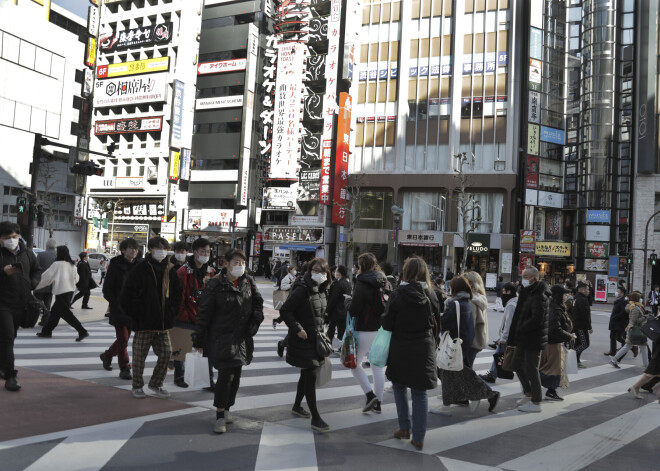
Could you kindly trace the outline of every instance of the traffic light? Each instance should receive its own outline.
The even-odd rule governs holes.
[[[20,214],[26,213],[28,209],[27,206],[27,199],[24,197],[20,197],[18,198],[17,199],[17,213]]]
[[[627,263],[628,265],[632,265],[633,261],[633,257],[632,254],[628,254],[627,259]]]
[[[74,163],[73,167],[70,168],[71,173],[89,176],[103,176],[103,169],[94,162],[90,161],[79,161]]]
[[[654,253],[652,253],[649,257],[650,265],[652,266],[656,266],[657,262],[657,255]]]

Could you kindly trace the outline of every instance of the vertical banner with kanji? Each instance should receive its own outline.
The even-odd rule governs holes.
[[[325,205],[331,205],[330,188],[331,171],[332,151],[332,139],[324,140],[323,139],[321,151],[321,169],[320,200],[320,204]]]
[[[341,23],[341,0],[331,0],[330,15],[328,18],[328,28],[327,32],[328,42],[328,50],[326,58],[325,71],[326,83],[323,104],[323,123],[322,142],[332,140],[334,135],[333,128],[333,120],[337,105],[337,98],[336,94],[337,86],[339,54]]]
[[[348,93],[342,92],[339,96],[339,109],[337,125],[336,155],[335,160],[334,186],[332,224],[345,225],[347,198],[349,153],[350,143],[350,129],[352,105],[352,98]]]
[[[177,149],[181,149],[181,147],[183,112],[184,88],[184,83],[175,79],[173,83],[173,90],[172,109],[170,133],[170,147]]]

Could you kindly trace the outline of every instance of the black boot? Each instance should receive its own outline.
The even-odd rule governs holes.
[[[21,387],[17,380],[17,373],[16,369],[11,371],[6,374],[7,378],[5,384],[5,389],[6,389],[13,392],[18,391]]]

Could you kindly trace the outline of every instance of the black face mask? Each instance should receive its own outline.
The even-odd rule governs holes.
[[[502,302],[505,307],[507,303],[508,303],[508,301],[517,296],[514,294],[504,294],[503,292],[502,297]]]

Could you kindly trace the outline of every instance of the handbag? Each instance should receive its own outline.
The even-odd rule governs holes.
[[[460,338],[460,304],[455,300],[457,321],[457,338],[452,340],[449,331],[445,331],[442,336],[436,358],[438,368],[449,371],[461,371],[463,368],[463,358],[461,346],[462,342]]]
[[[647,343],[647,338],[643,331],[641,326],[637,325],[631,327],[628,331],[628,339],[632,345],[638,346],[643,345]]]
[[[191,389],[201,389],[209,386],[210,384],[208,369],[208,363],[207,359],[203,357],[201,353],[195,351],[185,354],[185,363],[184,380]]]
[[[389,354],[389,350],[392,332],[386,330],[381,327],[378,332],[373,342],[369,352],[369,362],[373,365],[381,368],[386,366]]]
[[[565,362],[565,368],[567,374],[577,374],[579,370],[578,369],[577,357],[576,352],[573,348],[566,349]]]
[[[331,340],[327,336],[326,334],[321,331],[317,331],[316,336],[316,350],[317,354],[321,357],[326,358],[333,353],[333,349]]]
[[[316,387],[319,388],[327,384],[331,380],[332,376],[332,364],[330,358],[326,358],[323,364],[317,368],[316,381]]]
[[[515,347],[507,346],[505,351],[503,355],[502,365],[502,369],[509,372],[514,372],[513,360],[515,351]]]
[[[660,341],[660,319],[652,317],[644,324],[640,327],[642,331],[647,338],[654,342]]]
[[[33,328],[36,324],[40,316],[45,310],[45,306],[41,300],[37,299],[34,295],[30,293],[29,296],[28,301],[24,309],[21,317],[19,323],[19,327],[24,328]]]
[[[355,335],[353,318],[347,313],[346,329],[342,341],[340,360],[343,366],[350,369],[353,369],[357,367],[356,350],[357,352],[357,339]]]
[[[493,356],[497,371],[497,378],[506,379],[514,379],[514,374],[512,371],[506,370],[502,367],[504,358],[504,353],[495,353]]]

